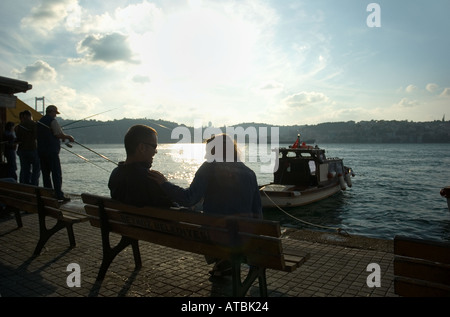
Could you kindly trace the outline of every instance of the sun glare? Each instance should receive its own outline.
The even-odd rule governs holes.
[[[156,51],[156,62],[161,74],[167,78],[178,79],[188,78],[208,82],[224,81],[245,75],[251,60],[252,34],[251,26],[222,12],[201,6],[201,1],[190,0],[190,9],[168,15],[165,20],[157,29],[154,43]]]
[[[169,146],[166,148],[170,149],[169,156],[171,156],[172,160],[179,163],[184,162],[182,163],[189,164],[200,165],[205,159],[205,144],[201,143],[188,144],[184,143],[176,143]]]

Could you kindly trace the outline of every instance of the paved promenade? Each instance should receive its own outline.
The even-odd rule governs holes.
[[[102,283],[96,283],[96,277],[101,263],[102,251],[100,230],[91,226],[88,222],[74,225],[77,247],[70,249],[66,230],[61,230],[48,241],[41,255],[33,258],[32,254],[37,242],[39,235],[37,214],[23,214],[23,227],[18,230],[14,217],[7,216],[0,219],[0,297],[128,297],[225,298],[230,296],[231,287],[229,278],[211,279],[208,273],[211,267],[205,263],[203,256],[156,245],[140,241],[143,267],[135,272],[131,247],[127,249],[115,259]],[[284,233],[285,243],[302,249],[310,253],[312,257],[302,266],[291,274],[267,269],[268,296],[273,298],[324,297],[395,297],[393,286],[393,264],[392,241],[380,240],[353,236],[347,237],[331,233],[286,229]],[[376,263],[380,266],[381,278],[381,286],[369,288],[367,284],[368,276],[372,273],[366,270],[369,263]],[[66,268],[73,263],[78,264],[81,270],[80,287],[69,287],[67,280],[70,273]],[[250,290],[247,299],[259,296],[257,282]],[[119,236],[112,234],[113,241]]]

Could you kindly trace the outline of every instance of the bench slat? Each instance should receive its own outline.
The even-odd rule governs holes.
[[[52,207],[46,206],[44,206],[44,210],[45,216],[48,216],[57,219],[61,220],[64,218],[61,211],[58,209]]]
[[[231,246],[233,242],[230,237],[229,228],[215,227],[215,224],[200,225],[178,221],[168,221],[156,218],[152,215],[140,216],[133,215],[127,212],[117,211],[106,209],[105,212],[110,222],[119,223],[125,223],[131,226],[135,226],[150,230],[163,232],[195,241],[200,239],[207,240],[211,243],[227,246]],[[269,243],[266,241],[278,241],[271,237],[256,235],[246,232],[239,232],[237,237],[241,244],[248,246],[248,248],[257,248],[264,249],[265,254],[280,254],[280,247],[278,243]],[[98,214],[98,207],[86,205],[85,208],[91,220],[91,224],[97,227],[100,227],[99,217],[93,216]],[[93,222],[94,219],[99,221]]]
[[[396,275],[400,275],[406,277],[419,279],[437,283],[450,285],[450,265],[418,259],[408,258],[400,256],[396,256],[394,260],[394,270]]]
[[[190,223],[196,223],[202,225],[214,223],[215,226],[225,228],[228,226],[227,217],[212,215],[206,215],[202,213],[169,209],[165,209],[149,207],[137,207],[126,205],[104,197],[84,193],[81,195],[84,203],[91,205],[98,205],[99,200],[103,202],[105,208],[116,210],[125,210],[136,215],[140,215],[147,216],[151,213],[154,217],[171,221],[175,220]],[[278,237],[281,235],[281,231],[279,223],[274,221],[248,218],[241,217],[238,223],[239,227],[238,230],[249,232],[258,232],[264,235]]]
[[[82,221],[87,221],[89,219],[87,215],[85,214],[78,213],[74,212],[72,212],[61,210],[63,217],[64,218],[80,219]]]
[[[6,198],[9,197],[13,197],[19,199],[23,199],[26,201],[36,201],[35,194],[35,192],[30,192],[32,193],[27,192],[23,192],[15,190],[7,189],[9,188],[4,188],[0,186],[0,194],[1,196]]]
[[[395,293],[402,296],[450,296],[450,243],[397,236],[394,239],[394,281]]]
[[[61,205],[59,208],[62,213],[64,218],[69,218],[78,219],[81,221],[86,221],[89,219],[84,207],[84,204],[80,201],[71,201],[71,202]]]
[[[35,198],[34,201],[28,201],[21,199],[25,197],[26,196],[21,196],[18,198],[10,197],[2,195],[0,195],[0,201],[6,205],[9,206],[14,207],[20,210],[32,213],[37,213],[37,203]],[[30,199],[32,199],[31,196]]]
[[[437,241],[423,240],[412,238],[405,237],[401,236],[396,236],[394,240],[394,253],[397,255],[419,258],[442,263],[450,264],[450,243],[448,243]]]
[[[16,191],[25,193],[34,194],[35,192],[35,186],[25,184],[10,182],[4,181],[0,181],[0,188],[10,191]]]
[[[403,277],[397,277],[397,275],[394,279],[394,283],[395,293],[403,296],[410,297],[450,297],[450,286],[446,285],[429,282],[421,280],[414,279]]]
[[[218,258],[227,258],[232,256],[233,249],[231,247],[222,245],[216,245],[206,241],[197,240],[192,244],[192,240],[162,232],[152,231],[147,229],[110,222],[109,225],[111,231],[134,239],[146,241],[152,243],[199,254],[212,256]],[[280,256],[258,253],[256,248],[247,250],[247,263],[250,264],[259,266],[259,265],[273,269],[284,270],[284,264],[280,257]],[[91,223],[98,228],[100,225],[100,220],[90,219]]]
[[[36,186],[26,184],[3,181],[0,181],[0,188],[7,190],[23,193],[35,194],[36,188]],[[49,188],[39,187],[40,195],[43,197],[55,197],[54,190]]]
[[[138,226],[131,224],[124,224],[123,222],[117,221],[118,217],[116,215],[115,219],[109,219],[109,223],[111,229],[121,227],[121,233],[135,239],[151,241],[154,237],[154,234],[162,233],[166,236],[172,236],[176,239],[180,239],[191,242],[199,242],[218,245],[228,249],[231,249],[227,252],[229,253],[236,249],[232,245],[232,241],[230,241],[229,234],[225,229],[211,227],[195,226],[187,224],[172,222],[161,223],[161,221],[142,226]],[[262,253],[266,255],[273,255],[278,256],[281,254],[280,249],[280,240],[272,237],[260,236],[244,233],[239,233],[238,238],[242,246],[240,251],[246,251]],[[101,224],[100,219],[90,217],[91,225],[100,228]],[[135,233],[132,228],[137,228],[145,230],[144,235],[134,236]],[[149,238],[146,239],[145,232],[149,232]],[[128,229],[131,233],[126,233]]]
[[[67,222],[75,223],[80,222],[84,222],[88,220],[89,219],[85,216],[81,215],[77,215],[71,214],[73,213],[68,214],[64,212],[62,214],[62,221]]]
[[[75,211],[82,211],[81,207],[76,208],[68,206],[63,207],[67,211],[60,210],[61,205],[56,198],[54,191],[51,189],[19,183],[0,181],[0,202],[1,202],[16,212],[16,218],[18,223],[18,227],[22,227],[22,224],[19,211],[24,211],[32,213],[37,213],[39,217],[39,239],[33,255],[39,255],[41,251],[48,239],[61,229],[66,228],[68,233],[69,241],[71,247],[75,247],[75,239],[72,227],[72,224],[88,220],[87,214],[77,213]],[[47,228],[47,216],[57,220],[56,224],[53,224],[51,228]]]

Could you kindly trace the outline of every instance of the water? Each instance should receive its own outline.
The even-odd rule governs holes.
[[[322,226],[334,228],[341,228],[351,234],[358,234],[371,237],[391,239],[399,234],[420,238],[450,241],[450,215],[446,201],[439,193],[441,188],[450,185],[449,171],[450,161],[450,144],[320,144],[326,151],[328,157],[339,157],[344,159],[344,164],[353,168],[357,175],[352,179],[353,187],[320,202],[297,208],[285,209],[289,216],[275,208],[265,211],[264,215],[267,219],[278,220],[285,226],[318,230],[324,229],[305,224],[297,219]],[[109,173],[116,165],[75,144],[70,150],[84,157],[97,165],[90,164],[71,153],[61,149],[61,159],[63,170],[63,190],[72,193],[86,192],[109,196],[107,185]],[[204,147],[200,144],[187,145],[171,144],[160,144],[152,166],[176,184],[185,187],[189,185],[197,169],[203,161]],[[85,145],[88,147],[114,161],[125,160],[125,152],[122,144],[109,145]],[[261,163],[248,161],[255,160],[252,156],[245,163],[256,172],[259,184],[269,183],[273,178],[272,174],[261,173]]]

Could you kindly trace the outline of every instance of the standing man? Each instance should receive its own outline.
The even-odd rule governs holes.
[[[56,115],[59,114],[57,107],[53,105],[49,105],[46,109],[46,114],[38,121],[37,130],[37,141],[38,151],[43,179],[43,186],[47,188],[52,188],[55,190],[56,198],[62,203],[70,201],[70,197],[65,197],[62,188],[62,173],[59,155],[60,149],[60,140],[65,141],[67,138],[70,142],[74,142],[74,138],[70,135],[65,135],[56,119]]]
[[[17,171],[16,158],[16,150],[17,146],[16,141],[16,137],[14,129],[14,123],[10,121],[5,124],[5,130],[3,135],[3,139],[2,143],[4,143],[4,155],[6,159],[7,163],[7,177],[12,178],[17,182],[17,176],[16,169]]]
[[[21,168],[20,170],[19,179],[19,183],[29,184],[37,186],[39,185],[40,169],[40,164],[37,149],[37,123],[32,120],[32,115],[30,111],[26,110],[20,113],[21,123],[15,127],[18,146],[17,153],[18,154]]]
[[[112,198],[123,203],[134,205],[140,207],[146,206],[165,207],[169,207],[173,206],[172,202],[162,190],[156,181],[149,176],[154,157],[157,152],[158,139],[156,130],[146,125],[134,125],[129,129],[124,138],[124,142],[126,153],[126,160],[118,165],[111,173],[108,184]]]

